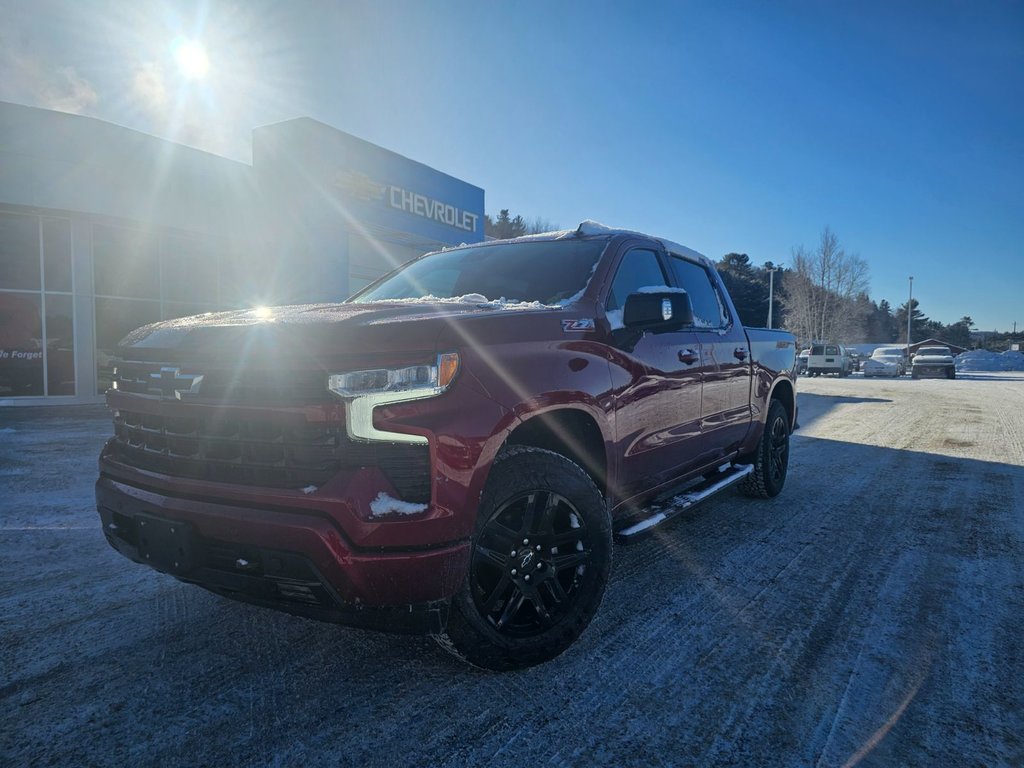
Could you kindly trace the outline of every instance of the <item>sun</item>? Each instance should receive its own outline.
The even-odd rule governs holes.
[[[210,69],[210,60],[202,43],[196,40],[181,39],[174,43],[173,50],[174,58],[182,75],[188,79],[197,80],[204,78]]]

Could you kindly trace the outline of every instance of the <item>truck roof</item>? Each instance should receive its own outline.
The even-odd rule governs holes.
[[[592,220],[585,220],[576,228],[522,236],[517,238],[490,242],[514,243],[523,242],[549,241],[576,238],[586,238],[609,237],[621,235],[632,235],[659,241],[667,251],[688,257],[709,266],[713,266],[712,261],[701,253],[668,239],[632,230],[610,227]],[[457,247],[470,247],[488,244],[486,243],[463,244]]]

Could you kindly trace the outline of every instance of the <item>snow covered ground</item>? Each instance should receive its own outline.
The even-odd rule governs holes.
[[[111,427],[100,408],[0,410],[0,765],[194,766],[737,765],[747,766],[938,765],[1020,766],[1024,757],[1024,373],[962,374],[955,380],[800,379],[801,430],[794,436],[790,479],[781,497],[762,503],[729,492],[681,514],[642,540],[616,548],[612,580],[599,615],[577,645],[548,665],[512,674],[484,674],[458,664],[426,639],[368,634],[236,604],[125,561],[105,544],[91,504],[96,455]]]

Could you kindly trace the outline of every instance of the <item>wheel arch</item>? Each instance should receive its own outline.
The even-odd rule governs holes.
[[[780,377],[773,387],[769,395],[765,410],[765,418],[767,418],[767,412],[770,405],[773,400],[779,400],[786,409],[791,432],[796,427],[797,409],[795,388],[792,382],[786,377]]]
[[[525,418],[508,435],[502,446],[526,446],[546,449],[564,456],[580,466],[591,478],[603,495],[607,497],[610,469],[607,451],[608,441],[597,419],[585,409],[570,407],[561,407],[534,413]]]

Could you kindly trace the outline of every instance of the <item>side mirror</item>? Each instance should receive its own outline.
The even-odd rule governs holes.
[[[675,330],[693,324],[692,308],[688,294],[684,291],[658,291],[632,293],[627,297],[623,313],[623,326],[638,330]]]

